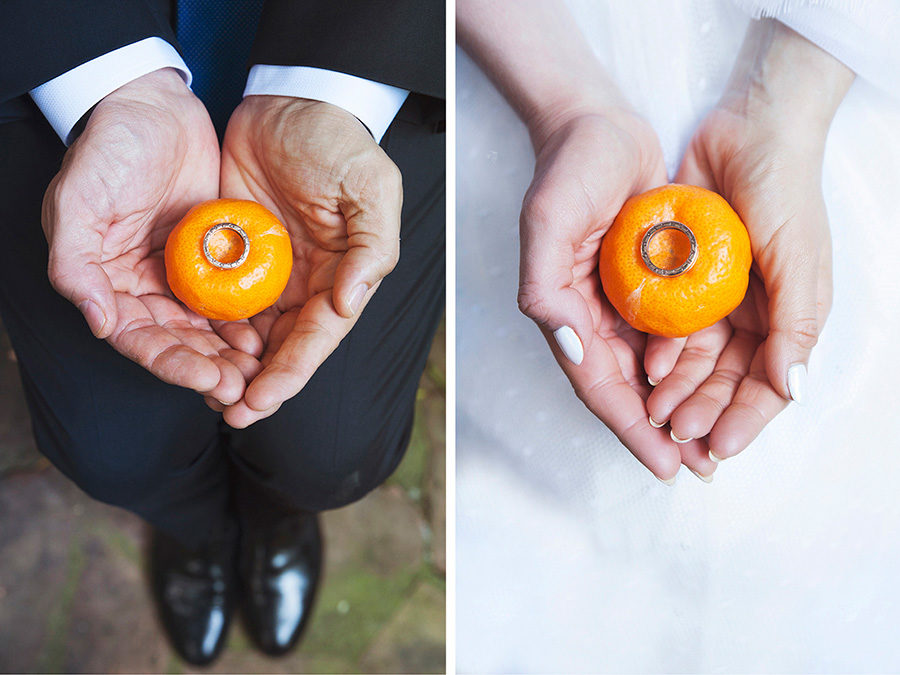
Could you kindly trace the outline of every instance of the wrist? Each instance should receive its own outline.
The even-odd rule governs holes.
[[[526,121],[535,154],[539,156],[549,140],[568,127],[586,118],[598,119],[619,132],[625,137],[632,139],[637,147],[644,147],[646,143],[655,143],[655,133],[646,121],[623,101],[614,102],[583,99],[556,107],[547,106]]]
[[[371,138],[370,133],[362,122],[351,113],[341,107],[322,101],[289,96],[273,95],[249,95],[244,97],[240,108],[243,116],[254,121],[252,129],[258,133],[277,134],[288,131],[289,129],[278,131],[279,125],[291,124],[297,121],[299,117],[310,118],[314,116],[351,125],[357,128]],[[273,129],[272,124],[277,125]]]
[[[765,19],[751,23],[728,83],[718,105],[728,111],[764,125],[773,133],[784,136],[785,140],[794,141],[806,139],[823,144],[833,118],[854,77],[853,72],[832,56],[791,29],[772,19]]]
[[[84,127],[85,132],[101,120],[106,120],[102,125],[107,128],[110,123],[118,124],[125,123],[131,126],[136,122],[158,126],[172,131],[205,127],[212,129],[212,125],[204,105],[193,93],[175,69],[163,68],[144,75],[118,88],[99,101],[87,117]]]
[[[618,127],[628,127],[633,119],[637,117],[635,112],[623,101],[609,100],[602,100],[598,98],[579,97],[569,99],[553,101],[523,112],[521,116],[527,128],[535,153],[538,154],[549,138],[577,119],[590,116],[603,118],[608,120]]]
[[[191,91],[177,71],[172,68],[162,68],[139,77],[113,91],[101,100],[99,105],[105,102],[115,102],[124,101],[157,104],[169,101],[176,97],[194,96]]]

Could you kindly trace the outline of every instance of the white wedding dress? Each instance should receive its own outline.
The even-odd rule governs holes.
[[[576,398],[537,329],[516,310],[518,212],[534,163],[525,129],[475,65],[458,50],[457,116],[457,665],[461,672],[900,672],[900,436],[897,419],[900,381],[900,107],[884,90],[900,80],[900,70],[876,59],[871,81],[857,80],[838,112],[827,143],[823,183],[835,249],[833,312],[810,363],[809,404],[789,406],[744,453],[723,463],[708,486],[683,469],[671,489],[656,481]],[[749,19],[736,5],[716,1],[595,3],[572,2],[572,11],[597,54],[634,105],[658,130],[671,177],[692,133],[723,87]]]

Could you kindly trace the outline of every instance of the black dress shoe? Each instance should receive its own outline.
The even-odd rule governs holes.
[[[226,540],[206,545],[196,550],[189,550],[175,540],[159,532],[154,532],[151,552],[151,574],[152,586],[162,622],[176,651],[188,662],[195,665],[208,665],[218,656],[224,645],[235,605],[235,535],[231,535]]]
[[[319,582],[322,560],[322,542],[317,515],[308,513],[284,513],[267,521],[242,519],[239,567],[242,586],[242,603],[248,631],[263,652],[273,656],[284,655],[297,643],[310,615]]]

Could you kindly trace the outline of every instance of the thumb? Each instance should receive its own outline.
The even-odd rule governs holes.
[[[349,318],[355,316],[361,309],[367,296],[394,268],[399,260],[402,198],[402,186],[399,171],[395,169],[381,173],[377,199],[373,196],[343,209],[346,218],[349,248],[342,258],[336,270],[333,297],[334,305],[340,315]],[[389,169],[394,166],[391,162]]]
[[[593,318],[584,297],[573,287],[574,243],[560,238],[558,231],[551,223],[550,210],[545,208],[540,199],[527,199],[522,212],[520,227],[520,274],[518,296],[519,310],[534,321],[543,331],[552,333],[558,348],[573,365],[580,365],[589,346],[593,333]]]
[[[818,296],[820,267],[818,242],[804,237],[791,238],[792,224],[782,227],[763,250],[758,261],[769,300],[769,330],[765,350],[767,375],[774,389],[782,396],[802,404],[807,396],[807,371],[810,354],[817,342],[824,316],[820,318],[818,310]]]
[[[108,276],[100,264],[99,250],[79,252],[68,247],[57,237],[51,242],[48,269],[49,280],[57,291],[75,305],[84,316],[92,332],[97,338],[104,339],[111,335],[117,323],[117,314],[114,291]]]

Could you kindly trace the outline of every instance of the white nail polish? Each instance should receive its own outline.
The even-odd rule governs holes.
[[[653,416],[648,416],[649,423],[652,427],[656,428],[660,428],[664,426],[666,422],[657,422],[651,417]]]
[[[583,362],[584,352],[582,343],[578,336],[572,328],[568,326],[563,326],[552,333],[558,345],[566,357],[575,365],[579,365]]]
[[[674,434],[674,431],[670,431],[670,436],[675,443],[684,444],[694,439],[692,438],[681,439]]]
[[[708,454],[711,461],[715,463],[719,463],[724,460],[722,459],[724,458],[719,458],[716,456],[710,451]]]
[[[703,476],[698,472],[690,468],[690,470],[693,474],[702,481],[706,483],[711,483],[714,477],[714,473],[707,476]]]
[[[658,385],[661,380],[654,380],[652,377],[648,376],[648,381],[650,385],[654,387]]]
[[[664,480],[658,477],[657,478],[660,482],[668,486],[670,486],[674,485],[676,481],[676,477],[673,476],[672,478]]]
[[[806,365],[802,363],[796,363],[789,367],[787,378],[787,383],[790,396],[796,402],[801,405],[805,404],[807,385],[808,373]]]

